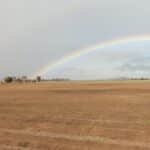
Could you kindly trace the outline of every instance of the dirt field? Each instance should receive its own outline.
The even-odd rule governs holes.
[[[0,150],[76,150],[146,150],[150,149],[150,81],[110,81],[108,82],[66,82],[38,83],[0,85]]]

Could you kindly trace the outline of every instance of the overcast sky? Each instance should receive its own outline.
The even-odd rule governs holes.
[[[95,43],[126,36],[140,35],[149,34],[150,32],[150,1],[148,0],[54,0],[0,0],[0,78],[9,75],[31,75],[50,62],[57,61],[62,57],[79,49]],[[44,76],[49,77],[64,77],[76,79],[92,79],[109,78],[129,76],[150,76],[150,42],[136,42],[132,44],[124,44],[120,46],[111,47],[102,50],[98,50],[94,53],[80,57],[49,72]]]

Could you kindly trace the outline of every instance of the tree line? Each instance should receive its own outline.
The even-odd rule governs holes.
[[[2,81],[4,83],[10,83],[14,82],[18,83],[27,82],[40,82],[42,80],[40,75],[39,77],[38,75],[35,79],[30,79],[26,76],[18,77],[9,76],[5,77]]]

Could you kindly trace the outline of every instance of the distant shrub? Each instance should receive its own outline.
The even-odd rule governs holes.
[[[22,83],[23,81],[23,80],[19,78],[18,77],[15,81],[19,83]]]

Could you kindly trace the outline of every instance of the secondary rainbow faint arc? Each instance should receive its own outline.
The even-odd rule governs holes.
[[[121,38],[109,40],[92,45],[85,48],[78,49],[73,52],[70,54],[65,56],[58,60],[54,62],[51,62],[42,67],[39,71],[32,75],[32,77],[38,76],[38,75],[42,76],[44,75],[53,69],[54,69],[66,63],[70,62],[70,61],[79,57],[83,55],[85,55],[92,52],[96,51],[97,49],[101,49],[117,45],[124,44],[131,42],[146,41],[150,41],[150,35],[143,35],[141,36],[129,36]]]

